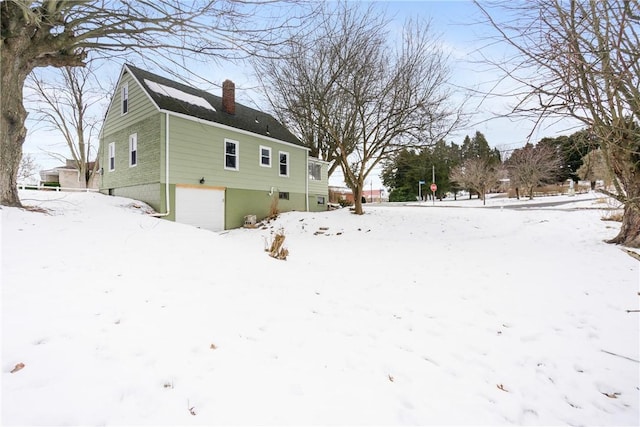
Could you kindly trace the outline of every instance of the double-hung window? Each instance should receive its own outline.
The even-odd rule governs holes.
[[[121,112],[124,116],[128,111],[128,83],[124,83],[122,87],[121,88]]]
[[[280,151],[279,154],[279,175],[282,176],[288,177],[289,175],[289,153]]]
[[[115,142],[111,142],[108,146],[108,170],[110,171],[114,171],[115,169]]]
[[[137,133],[135,133],[129,136],[129,163],[130,167],[136,166],[138,161],[137,150]]]
[[[260,153],[260,166],[267,167],[271,167],[271,147],[261,146],[259,147]]]
[[[224,168],[230,170],[239,170],[239,156],[238,158],[239,150],[239,143],[236,141],[225,139],[225,143],[224,162]]]
[[[310,161],[308,164],[308,169],[309,179],[312,180],[321,180],[321,165],[318,163]]]

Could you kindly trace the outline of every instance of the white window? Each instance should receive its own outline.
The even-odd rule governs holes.
[[[308,163],[308,167],[309,179],[312,180],[321,180],[321,165],[318,163],[314,162],[310,162]]]
[[[129,163],[130,167],[136,166],[137,164],[137,133],[129,136]]]
[[[279,175],[282,176],[289,176],[289,153],[280,151],[279,154]]]
[[[232,170],[239,170],[239,160],[238,156],[239,150],[239,143],[236,141],[225,139],[224,167],[225,169]]]
[[[128,83],[124,83],[121,89],[121,101],[122,101],[121,105],[122,109],[122,113],[123,115],[127,113],[128,111]]]
[[[260,166],[267,167],[271,167],[271,147],[261,146],[259,147],[260,153]]]
[[[111,142],[108,146],[108,157],[109,155],[108,164],[108,170],[110,171],[114,171],[115,169],[115,142]]]

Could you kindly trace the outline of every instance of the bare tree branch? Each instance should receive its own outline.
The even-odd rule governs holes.
[[[451,180],[458,183],[461,187],[469,189],[477,192],[483,201],[483,205],[486,204],[486,193],[497,183],[500,176],[499,168],[489,159],[483,159],[484,158],[470,158],[466,160],[460,165],[453,168],[450,175]]]
[[[527,192],[530,199],[533,199],[535,187],[545,182],[551,181],[555,181],[561,166],[561,160],[558,154],[551,145],[538,144],[534,146],[531,143],[522,148],[514,150],[512,154],[505,163],[509,176],[512,187],[517,189],[524,188]],[[519,190],[516,192],[519,197]]]
[[[100,116],[92,112],[100,101],[104,100],[104,95],[94,89],[98,85],[94,83],[93,68],[89,65],[85,67],[61,67],[58,80],[46,80],[41,74],[35,73],[30,76],[26,87],[33,93],[27,97],[27,101],[34,111],[36,119],[45,124],[49,129],[60,133],[66,142],[69,155],[83,180],[86,187],[98,169],[98,165],[95,159],[97,152],[97,147],[94,143],[101,120]]]
[[[452,91],[448,85],[449,73],[447,61],[438,41],[431,33],[429,22],[408,21],[404,26],[401,40],[395,45],[388,29],[388,19],[372,7],[366,8],[346,2],[326,3],[315,31],[307,36],[294,37],[284,61],[256,61],[255,67],[270,103],[282,121],[291,126],[314,154],[331,163],[330,172],[340,167],[346,184],[354,191],[356,213],[362,213],[361,196],[366,178],[380,162],[406,147],[418,147],[434,143],[462,123],[463,117],[460,106],[451,106]]]
[[[165,71],[177,74],[176,70],[191,71],[189,65],[197,61],[241,60],[253,56],[278,57],[280,47],[286,40],[285,36],[294,28],[305,32],[307,20],[314,15],[315,4],[307,0],[256,1],[242,0],[204,0],[200,1],[148,0],[126,1],[110,0],[77,1],[73,0],[5,0],[0,3],[0,72],[1,79],[0,167],[0,205],[21,206],[17,192],[16,179],[26,133],[25,122],[27,114],[23,104],[23,90],[26,78],[37,67],[83,67],[90,58],[105,60],[135,58],[149,61]]]
[[[508,90],[508,95],[515,95],[518,100],[511,115],[535,118],[537,127],[546,118],[568,118],[582,123],[598,144],[607,167],[614,176],[612,194],[626,205],[620,234],[610,241],[640,248],[640,2],[636,0],[567,0],[538,0],[534,2],[475,2],[487,21],[497,31],[497,40],[516,54],[508,61],[496,61],[484,55],[484,60],[501,72],[503,81],[515,82],[517,88]],[[497,20],[495,10],[500,11],[501,21]]]

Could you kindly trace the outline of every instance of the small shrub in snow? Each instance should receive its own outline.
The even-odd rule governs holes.
[[[284,229],[281,228],[274,234],[268,248],[266,250],[271,257],[282,260],[286,260],[288,254],[288,250],[283,246],[285,238]]]
[[[25,364],[23,363],[17,363],[14,368],[9,372],[11,373],[15,373],[21,370],[25,367]]]
[[[610,198],[600,198],[596,200],[596,203],[605,204],[607,205],[601,218],[603,221],[607,221],[622,222],[623,215],[624,211],[623,210],[621,204],[614,199]]]
[[[275,219],[278,215],[279,211],[278,209],[279,199],[278,194],[274,194],[274,195],[271,202],[268,219]]]

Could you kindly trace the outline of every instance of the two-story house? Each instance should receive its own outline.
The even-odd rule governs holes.
[[[326,210],[328,201],[327,163],[309,156],[309,150],[291,133],[271,115],[235,102],[235,84],[227,79],[223,84],[221,97],[171,80],[127,64],[123,67],[100,134],[101,192],[141,200],[153,207],[164,218],[212,230],[221,230],[243,226],[245,215],[256,215],[258,220],[268,216],[276,205],[279,212],[294,210],[303,211]]]

